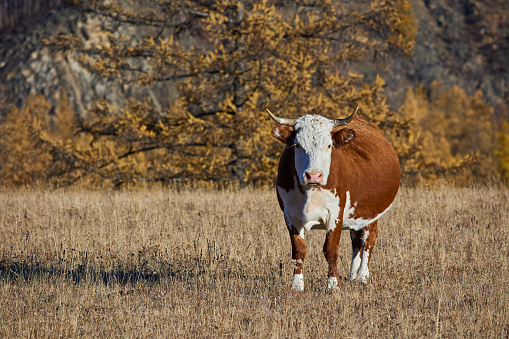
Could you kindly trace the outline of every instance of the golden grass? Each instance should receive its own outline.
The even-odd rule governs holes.
[[[509,334],[509,192],[506,188],[429,189],[402,188],[392,209],[379,222],[380,233],[371,263],[370,281],[367,286],[342,280],[340,292],[328,295],[324,291],[327,268],[322,252],[323,230],[307,233],[308,254],[305,264],[305,292],[296,294],[289,290],[292,272],[289,238],[273,191],[243,190],[219,191],[163,189],[137,192],[79,192],[21,191],[0,193],[0,337],[271,337],[488,337],[507,338]],[[340,247],[339,269],[343,278],[348,274],[351,246],[348,232],[344,232]]]

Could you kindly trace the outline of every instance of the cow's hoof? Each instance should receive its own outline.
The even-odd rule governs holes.
[[[335,277],[330,277],[327,279],[326,288],[326,292],[332,292],[339,291],[339,287],[337,278]]]
[[[367,284],[368,282],[369,275],[369,271],[363,271],[365,272],[361,272],[357,275],[356,280],[364,284]]]
[[[348,280],[351,281],[355,281],[357,278],[357,273],[350,273],[348,277]]]
[[[294,274],[292,281],[292,285],[291,283],[292,290],[302,292],[304,289],[304,283],[303,274]]]

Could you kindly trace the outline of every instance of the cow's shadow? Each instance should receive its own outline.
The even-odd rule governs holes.
[[[136,267],[130,268],[120,268],[108,270],[95,267],[91,265],[81,264],[73,269],[67,269],[53,265],[45,265],[37,262],[33,262],[6,260],[0,260],[0,280],[9,281],[18,281],[27,282],[47,278],[63,278],[70,283],[77,284],[83,282],[91,282],[102,283],[106,285],[118,285],[134,284],[141,282],[149,282],[156,283],[165,279],[185,281],[195,279],[205,273],[204,270],[196,266],[188,266],[167,264],[165,268],[154,272],[150,272],[145,269]]]

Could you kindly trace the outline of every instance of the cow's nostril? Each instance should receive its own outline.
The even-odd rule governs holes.
[[[312,172],[305,172],[305,177],[309,184],[320,184],[321,181],[323,176],[323,173],[316,171]]]

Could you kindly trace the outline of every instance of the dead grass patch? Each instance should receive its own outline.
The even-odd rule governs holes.
[[[366,286],[342,280],[339,293],[325,295],[326,263],[322,253],[323,230],[307,233],[308,253],[304,269],[306,287],[304,293],[292,293],[289,289],[292,271],[289,240],[274,192],[250,189],[217,191],[193,190],[156,190],[136,192],[79,192],[21,191],[0,193],[0,337],[272,337],[509,337],[509,191],[501,187],[432,190],[402,188],[392,209],[379,222],[380,233],[373,254],[370,282]],[[346,278],[350,262],[350,239],[345,231],[340,246],[339,273]]]

